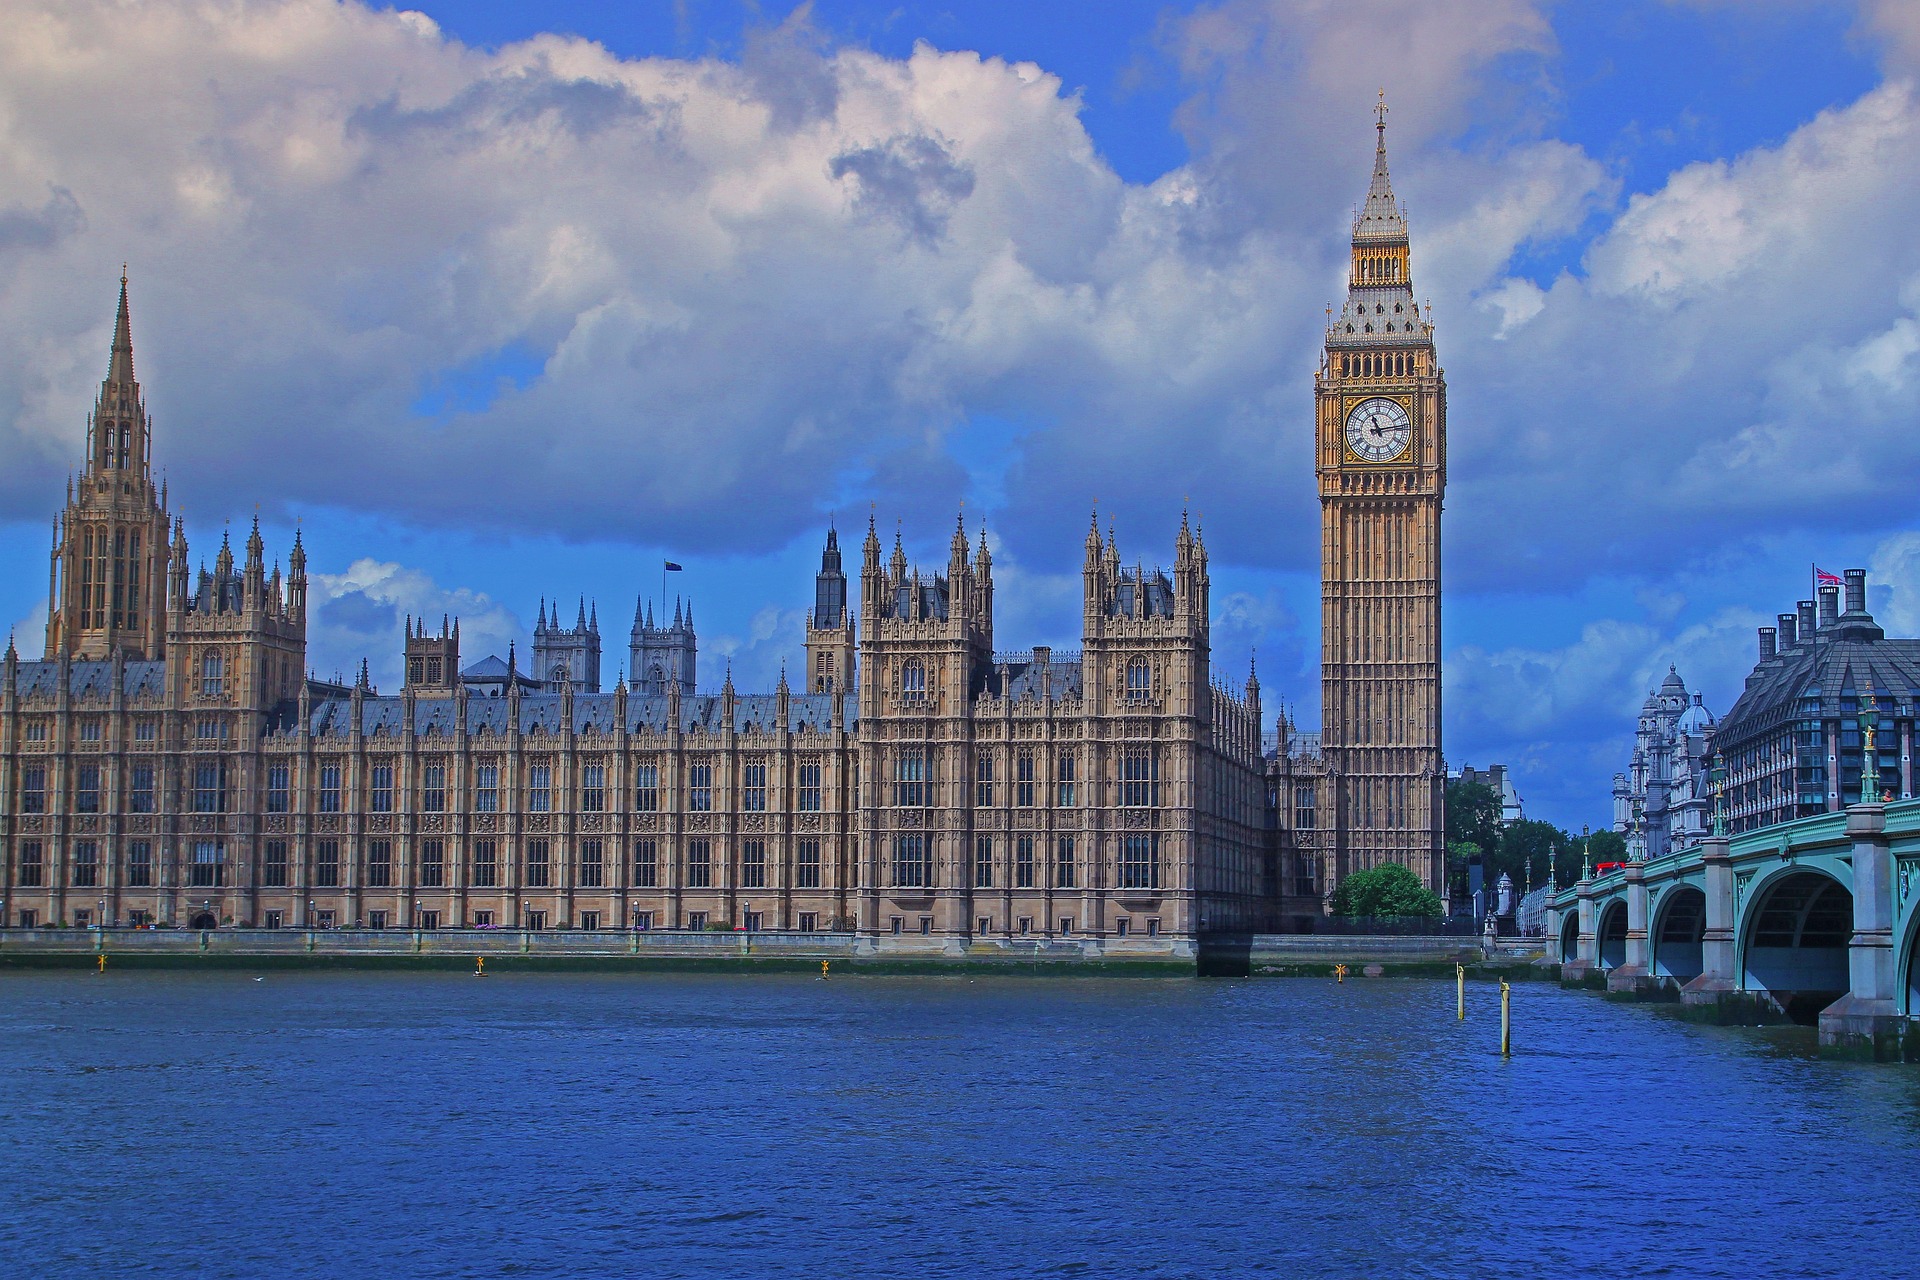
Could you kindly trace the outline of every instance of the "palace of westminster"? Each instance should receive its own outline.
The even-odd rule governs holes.
[[[86,434],[86,463],[54,525],[44,658],[0,660],[0,923],[287,927],[854,930],[919,946],[1025,937],[1127,939],[1125,946],[1180,946],[1203,932],[1308,927],[1345,873],[1395,860],[1438,888],[1443,838],[1439,660],[1439,512],[1445,472],[1445,384],[1411,287],[1407,229],[1388,182],[1382,112],[1372,184],[1354,223],[1348,299],[1330,323],[1316,383],[1316,467],[1322,510],[1323,731],[1264,733],[1258,680],[1230,690],[1211,669],[1208,548],[1183,517],[1169,570],[1125,566],[1111,532],[1086,535],[1081,651],[995,652],[992,554],[956,528],[945,564],[916,568],[867,528],[853,600],[835,533],[829,532],[805,633],[805,687],[698,693],[692,611],[635,614],[626,681],[602,693],[597,611],[568,623],[543,605],[524,673],[516,649],[463,666],[458,621],[408,620],[399,693],[308,675],[306,553],[299,536],[271,569],[259,530],[192,572],[184,527],[153,480],[151,423],[135,372],[125,277],[109,364]]]

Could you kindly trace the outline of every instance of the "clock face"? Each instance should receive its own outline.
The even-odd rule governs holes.
[[[1409,416],[1402,405],[1391,399],[1375,397],[1363,401],[1354,407],[1347,418],[1345,431],[1347,444],[1354,455],[1368,462],[1384,462],[1398,457],[1406,451],[1411,433]]]

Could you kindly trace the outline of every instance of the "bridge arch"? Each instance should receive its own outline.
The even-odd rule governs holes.
[[[1565,911],[1561,926],[1559,939],[1560,961],[1564,964],[1572,963],[1579,958],[1578,944],[1579,934],[1579,914],[1577,909],[1569,909]]]
[[[1848,951],[1853,931],[1853,902],[1850,887],[1824,870],[1802,865],[1782,868],[1748,889],[1751,900],[1742,923],[1740,964],[1743,990],[1767,992],[1791,1020],[1808,1026],[1817,1022],[1820,1011],[1846,994],[1850,986]]]
[[[1654,924],[1650,932],[1652,970],[1655,976],[1672,979],[1683,985],[1703,972],[1703,943],[1706,924],[1706,900],[1704,892],[1694,885],[1682,884],[1669,889],[1657,903]]]
[[[1596,948],[1600,966],[1607,971],[1625,964],[1626,936],[1628,928],[1627,907],[1624,899],[1616,897],[1600,906],[1596,932]]]

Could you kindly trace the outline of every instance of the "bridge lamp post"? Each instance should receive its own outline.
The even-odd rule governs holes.
[[[1859,714],[1858,721],[1862,736],[1863,763],[1861,785],[1861,804],[1875,803],[1879,797],[1876,734],[1879,716],[1874,695],[1870,689],[1866,696],[1866,702]]]
[[[1727,820],[1724,799],[1726,776],[1727,772],[1724,756],[1716,751],[1709,773],[1713,799],[1712,822],[1712,834],[1716,837],[1723,837],[1727,835]]]

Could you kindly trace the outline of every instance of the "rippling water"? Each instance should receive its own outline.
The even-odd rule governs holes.
[[[1469,1022],[1454,1021],[1452,984],[1414,981],[782,978],[748,977],[111,973],[0,975],[0,1263],[13,1275],[382,1276],[1002,1276],[1886,1275],[1912,1267],[1920,1241],[1920,1070],[1816,1062],[1803,1035],[1696,1028],[1660,1012],[1530,984],[1514,988],[1516,1057],[1496,1057],[1497,994],[1471,987]]]

